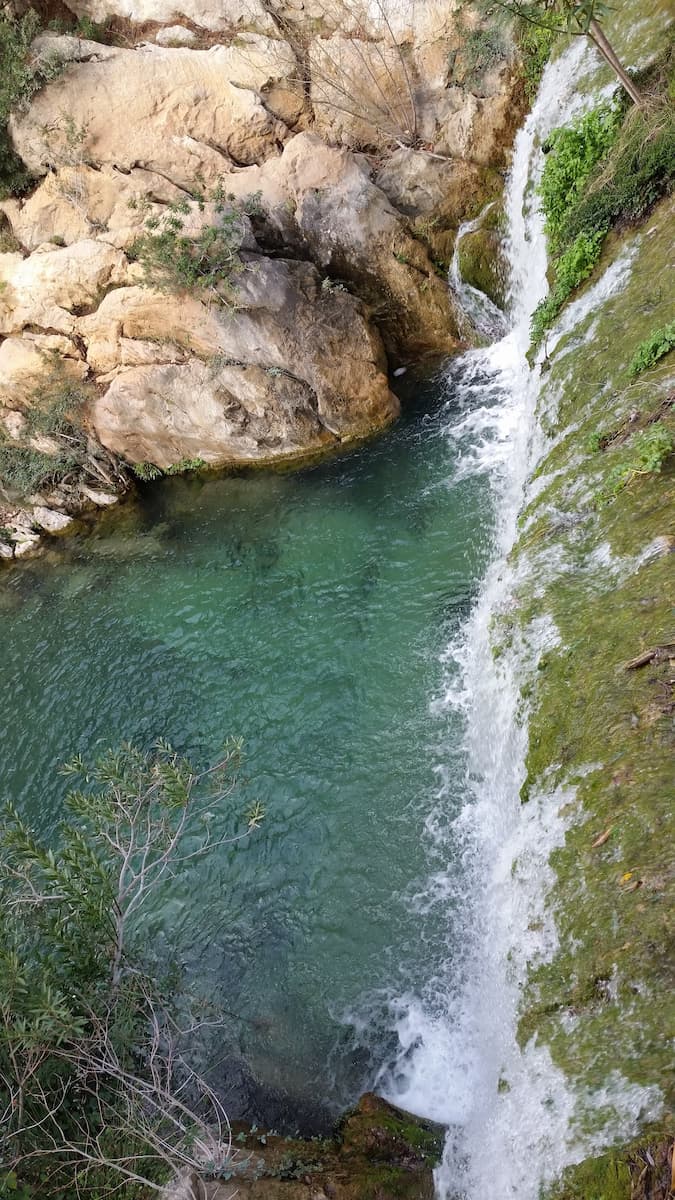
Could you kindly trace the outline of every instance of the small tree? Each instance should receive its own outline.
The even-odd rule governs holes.
[[[13,807],[7,806],[0,850],[0,1166],[32,1177],[50,1174],[53,1195],[73,1195],[85,1181],[102,1193],[119,1189],[120,1179],[160,1191],[164,1181],[188,1168],[218,1175],[234,1161],[227,1117],[215,1092],[187,1063],[184,1046],[202,1022],[178,1021],[176,986],[168,964],[157,966],[145,944],[142,915],[157,889],[206,852],[246,838],[263,817],[258,804],[248,812],[240,832],[226,832],[223,805],[236,788],[240,744],[232,742],[216,766],[200,773],[162,742],[148,755],[129,745],[105,755],[90,768],[78,757],[63,770],[79,785],[69,793],[57,848],[46,847],[36,838]]]
[[[624,68],[599,23],[612,9],[602,0],[512,0],[508,2],[504,1],[503,6],[525,21],[555,33],[566,33],[588,37],[613,70],[622,85],[637,107],[643,107],[644,101],[639,90]]]

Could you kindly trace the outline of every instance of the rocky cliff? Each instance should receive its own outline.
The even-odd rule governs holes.
[[[422,6],[299,5],[243,0],[187,2],[178,6],[122,0],[75,0],[64,9],[41,12],[43,30],[30,46],[27,69],[32,83],[18,95],[7,125],[12,151],[22,163],[23,185],[0,203],[0,471],[4,556],[26,553],[39,543],[40,531],[64,528],[85,503],[108,504],[122,486],[127,465],[143,477],[189,466],[279,461],[319,452],[379,430],[396,416],[399,404],[389,387],[388,371],[424,354],[452,354],[459,341],[454,302],[445,277],[458,223],[498,189],[522,99],[508,34],[485,34],[475,16],[430,0]],[[6,21],[25,22],[18,7]]]

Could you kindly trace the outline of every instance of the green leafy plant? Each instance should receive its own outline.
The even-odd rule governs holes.
[[[195,458],[183,458],[163,469],[148,461],[132,464],[131,469],[138,479],[144,482],[152,482],[164,476],[173,476],[201,469],[206,465],[205,460],[195,456]]]
[[[606,232],[602,230],[590,235],[583,233],[579,234],[573,243],[560,257],[555,264],[555,284],[550,294],[537,307],[531,320],[531,336],[534,346],[539,345],[546,331],[556,318],[570,294],[590,276],[599,258]]]
[[[663,357],[675,348],[675,321],[657,330],[641,343],[631,361],[629,369],[629,374],[634,377],[653,366]]]
[[[600,492],[601,501],[610,502],[622,491],[629,486],[639,477],[659,473],[665,461],[675,448],[675,438],[672,431],[659,420],[642,431],[632,439],[630,456],[622,460],[610,471]]]
[[[235,276],[243,269],[239,253],[245,230],[242,212],[227,202],[221,190],[217,189],[211,198],[218,221],[193,230],[185,229],[189,218],[195,223],[195,208],[186,199],[170,204],[161,214],[148,217],[145,222],[145,232],[131,247],[131,256],[142,264],[146,285],[161,290],[194,292],[206,299],[221,304],[232,301]],[[196,202],[198,211],[204,212],[206,202],[200,196]]]
[[[559,246],[570,209],[575,206],[593,169],[608,152],[616,138],[622,120],[616,104],[603,104],[592,110],[569,126],[554,131],[542,148],[547,156],[539,190],[546,219],[545,226],[551,248],[555,251]]]
[[[168,476],[172,476],[200,470],[206,466],[206,461],[199,457],[191,458],[185,457],[165,469],[164,474]]]
[[[83,1192],[106,1195],[128,1184],[127,1196],[145,1196],[186,1166],[217,1176],[234,1162],[226,1116],[213,1089],[188,1066],[184,1051],[197,1026],[185,1027],[186,1008],[178,994],[179,974],[156,962],[145,937],[142,916],[149,898],[204,853],[247,837],[263,817],[258,805],[245,816],[230,810],[229,799],[236,790],[241,745],[234,740],[215,765],[201,772],[164,742],[145,752],[127,744],[87,765],[79,756],[62,769],[71,783],[56,844],[41,842],[12,805],[6,806],[0,838],[0,1103],[4,1121],[0,1137],[0,1162],[22,1184],[39,1186],[44,1170],[49,1172],[49,1196],[66,1200]],[[181,1009],[181,1026],[172,1014]]]
[[[579,232],[639,220],[671,188],[675,172],[675,118],[671,104],[661,103],[644,112],[631,111],[626,117],[613,147],[590,178],[576,205],[570,209],[560,231],[561,241],[569,241]]]
[[[84,40],[96,41],[104,44],[108,44],[112,41],[111,20],[112,19],[108,18],[102,22],[95,22],[89,16],[85,15],[79,18],[75,26],[74,32],[76,36]]]
[[[522,68],[524,77],[526,94],[530,101],[534,100],[544,69],[549,58],[552,46],[556,37],[556,33],[544,27],[522,19],[517,22],[517,37],[522,57]]]
[[[151,462],[145,461],[131,464],[131,468],[135,476],[140,480],[144,482],[151,482],[162,477],[163,473],[161,469]]]
[[[0,493],[20,498],[76,475],[84,468],[87,460],[87,438],[81,423],[82,408],[89,396],[89,389],[82,383],[74,379],[58,361],[54,360],[51,373],[45,376],[25,397],[25,426],[19,442],[0,436]],[[37,434],[49,438],[54,445],[54,450],[49,452],[30,444]]]
[[[553,132],[544,148],[548,155],[539,188],[552,257],[554,285],[549,296],[536,309],[532,323],[532,341],[537,345],[573,289],[589,275],[598,259],[606,233],[617,224],[637,220],[671,187],[675,168],[675,115],[665,94],[673,63],[670,50],[650,70],[651,78],[645,77],[650,103],[645,109],[629,108],[626,99],[599,106],[568,127]]]
[[[36,58],[31,51],[31,45],[39,27],[39,17],[31,8],[22,18],[0,15],[0,198],[21,193],[31,186],[33,177],[13,148],[8,128],[10,112],[24,110],[38,91],[62,72],[65,63],[56,55],[50,53]]]

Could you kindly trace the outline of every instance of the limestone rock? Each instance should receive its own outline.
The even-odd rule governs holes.
[[[115,48],[102,60],[80,61],[36,95],[27,113],[13,116],[10,128],[16,149],[32,171],[43,175],[49,167],[94,163],[126,171],[139,167],[162,174],[188,192],[201,180],[201,185],[217,182],[234,163],[251,164],[278,153],[289,129],[267,111],[258,93],[281,85],[296,60],[286,43],[262,38],[238,47],[213,46],[210,50],[170,49],[147,43],[133,50]]]
[[[158,45],[171,47],[186,46],[192,46],[197,39],[196,33],[192,30],[182,25],[170,25],[158,30],[154,39]]]
[[[96,507],[103,508],[110,507],[118,502],[119,496],[113,493],[108,493],[91,487],[87,485],[81,484],[79,490],[83,497]]]
[[[499,188],[501,181],[497,171],[463,159],[441,160],[431,157],[423,152],[403,148],[394,152],[378,171],[375,181],[399,210],[413,217],[433,215],[437,221],[456,226],[484,204],[487,197]]]
[[[42,529],[46,532],[51,533],[56,533],[61,532],[71,524],[72,524],[73,518],[66,514],[42,505],[35,505],[32,510],[33,521]]]
[[[177,0],[169,6],[165,0],[68,0],[68,7],[80,17],[87,16],[99,23],[113,16],[120,16],[136,23],[153,22],[167,23],[182,17],[205,29],[215,31],[242,28],[250,28],[266,33],[275,33],[275,23],[260,0]]]
[[[10,221],[13,234],[28,251],[46,243],[69,245],[78,240],[100,240],[119,248],[128,245],[139,236],[148,217],[160,211],[164,205],[185,200],[185,192],[156,172],[134,167],[127,175],[110,164],[97,168],[81,163],[76,165],[66,164],[49,173],[29,197],[0,201],[0,207]]]
[[[26,333],[22,336],[11,336],[4,339],[0,345],[0,406],[5,403],[28,381],[37,382],[42,374],[50,371],[50,357],[56,355],[62,363],[66,359],[69,371],[80,378],[84,378],[87,373],[87,366],[81,360],[74,344],[70,339],[59,335],[52,335]]]
[[[385,359],[379,338],[368,326],[360,304],[347,292],[327,291],[311,264],[250,257],[237,287],[237,307],[231,311],[206,306],[194,297],[169,297],[138,287],[111,291],[95,314],[81,319],[77,329],[88,345],[88,360],[100,376],[115,370],[134,342],[157,342],[190,349],[190,362],[139,366],[117,372],[106,393],[93,403],[92,420],[101,444],[131,461],[149,461],[166,468],[185,458],[201,458],[209,462],[251,461],[298,453],[366,434],[389,423],[399,408],[387,385]]]
[[[503,310],[506,305],[506,292],[508,277],[508,265],[505,257],[500,229],[484,223],[481,228],[465,235],[461,240],[458,253],[460,275],[464,281],[485,294],[499,308]]]
[[[84,240],[64,248],[48,248],[25,259],[17,254],[0,255],[0,279],[5,285],[0,291],[0,332],[6,334],[20,332],[26,325],[65,334],[71,333],[75,323],[74,311],[96,306],[105,290],[127,281],[128,265],[123,254],[103,242]]]
[[[408,225],[382,192],[370,179],[366,167],[348,151],[326,146],[315,133],[300,133],[288,142],[281,157],[231,177],[227,184],[236,196],[259,192],[269,229],[255,227],[259,241],[273,235],[277,244],[311,256],[318,268],[331,278],[348,282],[378,313],[380,329],[392,361],[422,353],[451,353],[457,348],[456,320],[452,301],[444,279],[439,278],[423,244],[413,236]]]

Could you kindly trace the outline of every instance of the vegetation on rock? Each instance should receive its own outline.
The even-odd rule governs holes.
[[[672,620],[669,582],[672,570],[667,514],[673,502],[675,424],[666,375],[655,366],[633,381],[628,367],[648,330],[669,317],[668,263],[671,234],[669,203],[663,200],[650,219],[649,237],[633,232],[634,260],[625,284],[555,348],[544,384],[541,416],[550,441],[539,468],[540,489],[524,514],[515,556],[528,572],[519,592],[518,626],[526,640],[533,621],[547,621],[557,630],[558,643],[542,654],[534,682],[524,699],[530,738],[522,800],[541,805],[539,789],[565,820],[564,842],[553,852],[549,910],[557,925],[557,947],[550,960],[531,969],[519,1031],[523,1043],[534,1035],[549,1046],[556,1064],[583,1089],[607,1085],[618,1100],[631,1084],[646,1089],[631,1105],[635,1131],[673,1106],[672,1077],[663,1038],[663,998],[672,992],[672,966],[662,952],[672,906],[673,852],[662,835],[669,821],[669,780],[673,749]],[[595,1131],[603,1122],[603,1113],[591,1104],[581,1117]],[[626,240],[614,237],[607,255],[618,257]],[[595,1195],[581,1186],[560,1195]],[[593,323],[592,352],[584,337]],[[595,502],[610,490],[614,503]]]
[[[639,108],[643,105],[643,98],[634,80],[626,71],[619,60],[600,23],[613,9],[603,0],[507,0],[503,0],[503,6],[513,12],[522,21],[544,30],[551,36],[561,33],[587,36],[615,73],[626,93]]]
[[[12,110],[25,108],[36,93],[47,83],[58,76],[64,68],[61,60],[55,56],[35,57],[31,51],[31,44],[39,28],[39,17],[30,8],[21,18],[0,14],[0,199],[10,195],[20,194],[31,185],[33,178],[13,148],[8,128],[8,120]]]
[[[218,220],[211,224],[202,224],[200,228],[190,228],[188,222],[194,226],[194,206],[184,199],[167,205],[161,214],[149,216],[145,222],[146,231],[129,250],[129,254],[143,266],[145,285],[162,290],[196,292],[208,301],[232,302],[235,276],[243,269],[239,253],[245,233],[243,214],[226,200],[223,190],[218,187],[209,198]],[[197,209],[202,215],[205,210],[204,197],[197,197]]]
[[[601,105],[564,129],[556,130],[543,148],[548,155],[539,188],[552,257],[554,283],[550,293],[536,309],[532,323],[532,340],[537,346],[570,295],[589,276],[599,259],[608,232],[612,227],[639,220],[672,185],[675,169],[675,116],[667,91],[673,65],[671,50],[663,61],[645,74],[646,107],[628,110],[623,102]]]
[[[643,341],[638,348],[631,362],[629,370],[632,378],[649,369],[675,348],[675,322],[670,322],[669,324],[658,329]]]

